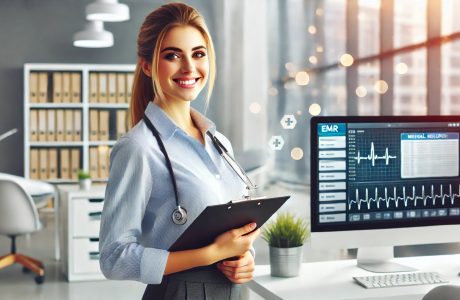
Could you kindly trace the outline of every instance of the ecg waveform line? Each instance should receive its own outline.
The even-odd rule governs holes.
[[[370,154],[366,156],[361,156],[360,153],[359,149],[358,151],[358,155],[354,157],[353,158],[358,161],[357,162],[359,166],[361,160],[368,160],[372,161],[372,166],[375,166],[375,161],[384,159],[387,166],[389,164],[389,160],[391,159],[395,159],[398,157],[396,156],[389,155],[389,153],[388,146],[385,151],[385,155],[381,156],[379,156],[375,153],[374,142],[371,142],[371,145]]]
[[[369,198],[369,191],[367,187],[365,190],[365,198],[363,199],[360,198],[358,189],[356,189],[356,196],[355,200],[349,200],[349,209],[351,209],[353,204],[357,204],[358,210],[360,210],[363,202],[367,206],[367,210],[371,208],[371,203],[376,202],[378,208],[380,208],[380,203],[383,202],[387,209],[389,208],[390,202],[393,201],[395,202],[395,206],[398,207],[400,201],[403,201],[404,207],[408,207],[409,201],[413,201],[416,208],[417,204],[417,200],[422,200],[425,208],[429,198],[434,206],[437,199],[441,199],[443,206],[445,203],[445,199],[449,198],[452,205],[454,204],[454,198],[460,199],[460,184],[459,187],[459,194],[452,193],[452,186],[453,185],[449,184],[449,193],[445,194],[443,191],[443,186],[441,183],[440,188],[440,194],[434,194],[434,185],[431,185],[431,194],[425,195],[425,188],[422,184],[422,196],[415,195],[415,186],[412,187],[412,196],[406,196],[406,189],[407,188],[403,187],[403,197],[397,196],[396,193],[396,187],[393,188],[393,197],[389,196],[387,187],[385,187],[384,192],[385,196],[383,197],[379,196],[378,189],[376,186],[374,193],[374,197]]]

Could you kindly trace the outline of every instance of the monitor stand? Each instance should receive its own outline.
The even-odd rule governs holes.
[[[358,248],[357,257],[357,266],[368,271],[379,273],[406,272],[410,271],[414,271],[417,269],[410,267],[389,261],[394,258],[394,250],[392,246],[387,247],[370,247]]]

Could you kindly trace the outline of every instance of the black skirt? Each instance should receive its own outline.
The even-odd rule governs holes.
[[[240,300],[240,285],[231,282],[214,266],[211,267],[199,268],[164,276],[161,284],[148,284],[141,300],[228,300]]]

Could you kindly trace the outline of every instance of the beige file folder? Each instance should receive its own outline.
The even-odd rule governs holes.
[[[117,102],[117,92],[116,87],[117,81],[117,77],[116,73],[109,73],[107,74],[108,78],[108,102],[113,103]]]
[[[48,101],[48,74],[44,72],[40,72],[39,74],[38,72],[38,92],[39,90],[38,97],[38,102],[40,102],[44,103]]]
[[[47,111],[42,109],[38,110],[38,141],[47,141]]]
[[[116,84],[117,92],[117,102],[120,103],[125,103],[127,102],[126,97],[126,74],[124,73],[117,73],[116,78],[117,76],[117,86]]]
[[[108,141],[109,139],[109,111],[105,110],[100,110],[99,113],[99,140],[104,141]]]
[[[76,103],[82,102],[81,99],[81,74],[79,73],[71,73],[71,102]]]
[[[30,152],[30,164],[29,177],[32,179],[39,179],[39,150],[37,149],[31,149]]]
[[[55,117],[56,111],[52,109],[48,109],[47,112],[47,141],[56,141],[56,115]]]
[[[132,93],[132,87],[134,74],[132,73],[127,73],[126,78],[127,78],[126,85],[126,101],[129,102],[130,102],[131,97]]]
[[[97,147],[90,147],[89,152],[89,160],[90,174],[91,178],[99,178],[98,158],[98,151]]]
[[[127,127],[126,110],[117,110],[116,115],[116,119],[117,129],[116,131],[117,135],[117,139],[124,135],[126,132]]]
[[[108,166],[107,162],[107,158],[108,152],[109,151],[108,146],[104,145],[97,147],[98,151],[99,158],[98,163],[99,161],[99,177],[103,179],[107,179],[109,174]]]
[[[74,130],[73,136],[73,140],[76,141],[81,141],[82,135],[81,137],[82,129],[82,114],[81,110],[74,110],[73,117],[73,123],[74,121],[73,128],[73,132]]]
[[[107,93],[108,89],[107,80],[107,73],[99,73],[98,76],[98,81],[99,85],[98,89],[99,93],[98,99],[100,103],[107,103],[108,101],[108,97]]]
[[[74,132],[73,125],[74,124],[73,119],[73,110],[67,109],[68,110],[64,110],[64,115],[65,119],[64,122],[65,130],[64,137],[65,141],[73,141],[73,136]]]
[[[62,73],[60,72],[55,72],[52,74],[53,82],[53,98],[52,96],[53,102],[58,103],[62,102],[62,90],[63,86],[62,81]]]
[[[60,178],[65,179],[69,179],[70,177],[70,158],[69,149],[64,148],[60,150]]]
[[[30,121],[29,127],[30,133],[29,140],[32,141],[38,141],[38,111],[34,109],[32,109],[31,111],[30,109],[29,123]]]
[[[75,148],[76,149],[71,149],[71,168],[70,175],[71,179],[76,180],[78,179],[78,171],[80,168],[80,150]]]
[[[38,102],[38,73],[34,72],[31,72],[29,75],[29,102],[34,103]]]
[[[94,103],[99,102],[98,95],[99,94],[98,89],[99,85],[98,80],[98,74],[96,73],[90,73],[89,78],[89,102]]]
[[[41,180],[45,180],[49,178],[48,165],[48,149],[44,148],[46,149],[39,149],[39,167],[40,165],[39,172],[39,177]]]
[[[90,110],[90,125],[89,123],[90,131],[90,141],[95,141],[99,140],[99,118],[98,111],[96,110]]]
[[[64,132],[65,128],[64,123],[64,110],[60,109],[59,109],[57,110],[56,111],[56,141],[64,141]]]
[[[62,74],[62,102],[67,103],[71,102],[71,90],[70,92],[71,85],[71,81],[70,74],[69,72],[65,72],[63,73]]]
[[[58,163],[57,165],[58,160],[57,155],[57,149],[53,148],[52,148],[48,150],[48,165],[49,175],[49,179],[57,179],[58,177],[58,173],[57,169]]]

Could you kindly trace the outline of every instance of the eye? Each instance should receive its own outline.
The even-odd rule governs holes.
[[[202,58],[206,56],[206,53],[203,51],[198,51],[194,53],[193,56],[197,58]]]
[[[164,58],[171,61],[180,57],[179,56],[178,54],[174,52],[170,52],[170,53],[165,54]]]

